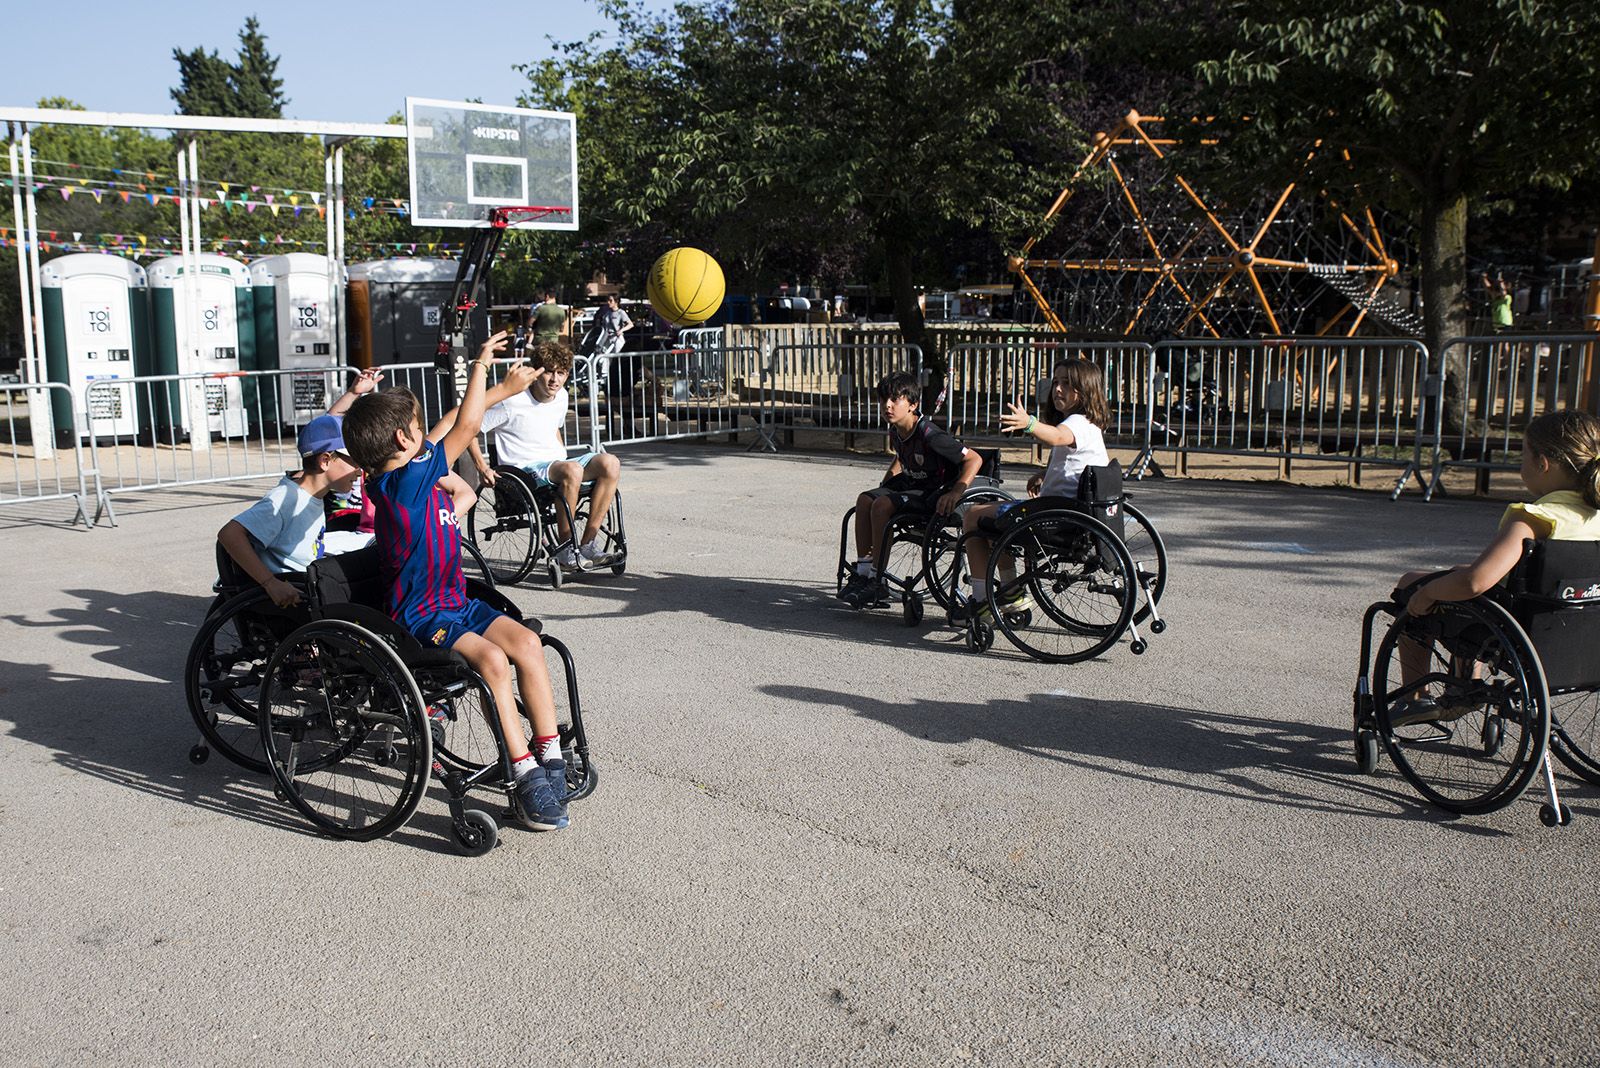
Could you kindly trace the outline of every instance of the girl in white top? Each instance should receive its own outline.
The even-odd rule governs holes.
[[[1043,421],[1029,414],[1018,399],[1001,418],[1002,431],[1023,433],[1052,448],[1045,470],[1035,474],[1028,484],[1028,496],[1075,498],[1081,473],[1087,467],[1108,464],[1102,429],[1110,419],[1102,369],[1087,359],[1061,359],[1053,367],[1049,409]],[[1010,502],[973,506],[963,517],[966,551],[972,582],[972,605],[982,607],[988,598],[987,576],[991,546],[986,538],[973,534],[982,519],[1003,514],[1022,502]],[[998,565],[1003,579],[1014,577],[1014,560],[1002,559]],[[951,617],[965,616],[958,610]]]
[[[1403,576],[1395,593],[1411,616],[1427,615],[1441,601],[1466,601],[1491,591],[1506,578],[1522,556],[1524,539],[1600,541],[1600,419],[1579,411],[1557,411],[1536,418],[1525,428],[1520,476],[1536,499],[1532,502],[1511,504],[1503,514],[1495,537],[1474,562],[1444,571],[1413,571]],[[1389,714],[1392,726],[1454,718],[1465,711],[1438,706],[1432,697],[1424,693],[1398,703]],[[1408,637],[1400,641],[1401,677],[1406,684],[1426,674],[1430,651]]]

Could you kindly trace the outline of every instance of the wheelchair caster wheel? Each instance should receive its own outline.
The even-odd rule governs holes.
[[[1034,619],[1031,609],[1024,609],[1019,612],[1009,613],[1004,616],[1007,625],[1013,629],[1018,630],[1028,629]]]
[[[624,574],[626,570],[626,559],[619,561],[611,566],[611,571],[613,575],[620,576]]]
[[[498,826],[493,816],[481,810],[473,809],[465,812],[461,820],[452,824],[452,830],[458,847],[465,856],[474,857],[485,855],[495,847],[498,839]]]
[[[1564,803],[1559,806],[1559,811],[1546,802],[1540,806],[1539,815],[1540,822],[1547,827],[1565,826],[1571,823],[1572,817],[1569,807]]]
[[[191,763],[198,765],[206,763],[210,755],[210,750],[205,744],[196,744],[189,752],[188,757]]]
[[[394,747],[387,745],[380,745],[374,748],[373,761],[381,767],[391,767],[396,763],[398,755]]]
[[[967,645],[970,651],[980,653],[985,652],[991,647],[994,635],[992,627],[986,624],[979,623],[969,627],[967,634]]]
[[[924,616],[924,604],[920,595],[908,591],[902,595],[902,610],[904,623],[908,626],[914,626],[921,622]]]
[[[1482,752],[1486,755],[1493,755],[1498,752],[1504,737],[1504,727],[1501,720],[1493,716],[1485,720],[1481,734],[1481,744]]]
[[[1379,755],[1378,739],[1372,731],[1361,730],[1356,733],[1355,740],[1355,752],[1357,768],[1360,773],[1370,775],[1376,773]]]
[[[1146,652],[1148,645],[1147,640],[1141,639],[1134,639],[1130,644],[1131,652],[1135,655],[1142,655]]]
[[[1152,620],[1149,626],[1150,631],[1154,634],[1163,634],[1167,627],[1166,621],[1160,619]]]
[[[288,799],[288,795],[281,785],[275,783],[273,789],[275,798],[280,802],[287,803]]]
[[[560,589],[563,581],[563,575],[561,567],[556,563],[552,562],[548,568],[548,576],[551,588],[556,589]]]

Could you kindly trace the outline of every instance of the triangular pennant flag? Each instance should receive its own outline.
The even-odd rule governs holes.
[[[250,190],[252,193],[259,192],[261,186],[255,185],[251,185]]]
[[[128,190],[119,191],[120,198],[124,204],[129,203],[132,193]]]
[[[97,203],[101,202],[102,198],[106,191],[101,189],[92,189],[90,191]]]
[[[325,217],[326,211],[326,206],[318,205],[316,209],[319,218]]]
[[[276,217],[280,210],[280,206],[275,204],[271,204],[269,199],[269,207],[274,217]]]
[[[259,202],[251,201],[246,201],[247,214],[253,214],[256,209],[259,205]]]
[[[295,195],[290,195],[290,201],[292,205],[298,205],[300,200],[299,196]]]
[[[82,237],[82,232],[74,232],[73,237],[74,241],[79,241]]]
[[[323,194],[318,192],[311,192],[310,195],[314,204],[320,204]]]
[[[230,183],[220,183],[222,191],[224,196],[230,191],[231,187]]]
[[[63,186],[59,190],[63,200],[70,200],[73,191],[71,187]]]
[[[266,204],[271,205],[274,203],[275,198],[273,194],[265,194],[264,200]]]

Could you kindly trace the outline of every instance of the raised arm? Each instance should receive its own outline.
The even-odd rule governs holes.
[[[493,335],[484,343],[469,369],[465,393],[456,411],[453,423],[438,442],[448,463],[452,466],[479,432],[486,407],[486,386],[487,370],[495,354],[504,350],[508,342],[508,331],[502,330]]]
[[[1032,416],[1022,404],[1020,398],[1008,405],[1009,410],[1001,416],[1002,432],[1018,431],[1031,435],[1041,443],[1048,446],[1072,446],[1077,438],[1065,422],[1055,426],[1045,423]]]
[[[327,414],[342,415],[350,408],[359,396],[374,391],[384,378],[383,372],[375,367],[362,371],[343,395],[337,399],[329,409]]]

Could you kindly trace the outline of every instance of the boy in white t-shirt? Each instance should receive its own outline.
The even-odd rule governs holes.
[[[492,435],[499,462],[519,468],[554,486],[566,500],[566,509],[556,509],[560,537],[566,543],[555,558],[561,567],[571,569],[603,566],[615,561],[615,554],[602,549],[598,535],[617,491],[621,466],[614,454],[587,452],[568,458],[563,429],[570,402],[565,385],[571,372],[573,357],[569,346],[557,341],[540,343],[530,356],[530,362],[538,365],[534,380],[525,392],[519,392],[490,407],[483,417],[482,430]],[[577,508],[581,485],[592,481],[590,512],[581,539],[574,540],[569,518]],[[493,487],[496,478],[475,438],[468,447],[483,483]]]

